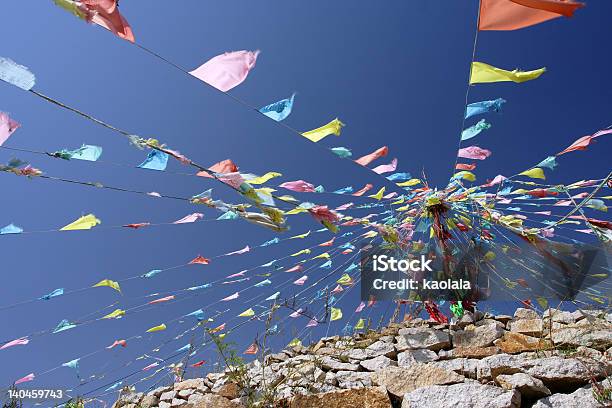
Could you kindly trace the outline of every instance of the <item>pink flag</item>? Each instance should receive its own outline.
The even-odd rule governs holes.
[[[118,36],[133,43],[135,42],[135,38],[129,24],[120,13],[117,7],[117,0],[82,0],[82,3],[89,13],[93,13],[89,17],[90,21],[109,30]]]
[[[301,192],[314,192],[315,190],[315,186],[303,180],[298,180],[296,181],[292,181],[283,183],[278,187],[281,187],[292,191]]]
[[[313,327],[318,326],[318,320],[317,322],[316,318],[312,318],[308,323],[306,326],[307,327]]]
[[[238,189],[245,181],[241,174],[238,172],[234,172],[230,173],[219,174],[218,179],[224,183],[233,187],[234,188]]]
[[[336,214],[326,206],[317,205],[313,207],[308,210],[313,217],[320,222],[326,221],[332,223],[337,222],[339,218],[337,214]]]
[[[391,163],[384,165],[380,165],[372,169],[375,173],[380,174],[391,172],[395,171],[397,167],[398,162],[398,158],[394,158]]]
[[[361,302],[357,308],[356,307],[355,313],[359,313],[364,309],[366,305],[365,302]]]
[[[250,251],[250,247],[247,245],[246,247],[240,250],[239,250],[225,254],[224,256],[237,255],[243,254]]]
[[[251,355],[257,354],[258,350],[258,346],[257,343],[254,343],[246,349],[244,353],[244,354]]]
[[[231,159],[226,159],[226,160],[219,162],[207,169],[215,173],[225,174],[230,173],[238,172],[238,167]],[[212,178],[206,171],[201,171],[196,174],[198,176]]]
[[[484,187],[488,187],[499,184],[500,183],[505,180],[506,180],[506,177],[502,175],[498,175],[494,177],[494,179],[487,183],[482,186]]]
[[[383,199],[390,199],[395,197],[399,194],[396,192],[392,192],[388,194],[384,196],[383,195]]]
[[[596,134],[581,137],[568,147],[556,155],[558,156],[570,152],[580,150],[585,150],[590,144],[592,140],[600,136],[612,133],[612,129],[608,129],[606,130],[602,130],[595,133]]]
[[[300,317],[302,313],[303,309],[301,308],[298,309],[298,310],[289,315],[289,317],[294,318]]]
[[[27,382],[34,380],[35,376],[35,374],[33,373],[31,373],[26,376],[21,378],[14,382],[14,386],[15,385],[22,383]]]
[[[19,345],[26,345],[30,342],[29,341],[28,339],[24,337],[25,338],[20,338],[9,342],[1,346],[0,349],[1,350],[14,346]]]
[[[458,170],[462,170],[471,171],[475,169],[476,168],[476,164],[469,164],[461,163],[457,163],[456,167],[454,167]]]
[[[285,271],[286,272],[298,272],[303,270],[303,266],[301,265],[297,265]]]
[[[157,362],[153,363],[149,365],[148,365],[141,370],[146,371],[159,365],[159,363]]]
[[[115,340],[112,345],[106,347],[107,349],[111,349],[119,345],[124,348],[128,345],[127,344],[126,340]]]
[[[348,203],[344,204],[340,206],[335,209],[337,211],[342,211],[347,209],[353,206],[355,204],[351,202]]]
[[[375,151],[356,160],[355,161],[355,162],[364,166],[366,166],[373,161],[388,154],[388,148],[387,146],[383,146]]]
[[[337,285],[336,288],[335,288],[330,292],[333,294],[339,293],[345,290],[340,286],[342,285]]]
[[[354,196],[361,196],[374,187],[373,186],[373,185],[368,183],[360,190],[352,194]]]
[[[239,297],[239,293],[237,292],[233,294],[222,299],[220,300],[223,301],[229,301],[237,299]]]
[[[293,282],[294,284],[300,286],[304,285],[308,278],[308,277],[309,276],[305,275]]]
[[[459,149],[458,153],[458,157],[470,159],[483,160],[487,158],[491,155],[491,151],[481,148],[477,146],[470,146],[465,148]]]
[[[247,271],[248,270],[243,270],[243,271],[227,276],[226,279],[234,278],[236,277],[240,277],[244,276],[244,275]]]
[[[20,127],[19,123],[9,117],[7,113],[0,112],[0,146],[2,146],[5,141],[12,135],[12,133]]]
[[[201,213],[194,213],[183,217],[183,218],[173,222],[173,224],[192,223],[198,220],[203,218],[205,216]]]
[[[170,295],[170,296],[165,297],[148,302],[148,304],[155,304],[169,301],[175,299],[175,297],[174,295]]]
[[[218,89],[224,92],[228,91],[242,83],[247,77],[250,71],[255,65],[259,51],[243,51],[227,52],[221,55],[214,57],[196,69],[190,72],[190,74]]]

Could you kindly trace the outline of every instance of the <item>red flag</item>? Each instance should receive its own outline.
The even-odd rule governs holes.
[[[202,361],[199,361],[191,365],[191,367],[200,367],[206,363],[206,361],[204,360],[200,360]]]
[[[497,30],[502,31],[515,30],[531,26],[553,19],[563,16],[570,17],[577,9],[585,5],[579,2],[559,0],[481,0],[479,24],[479,30]]]
[[[200,255],[199,255],[191,261],[190,260],[189,264],[200,264],[207,265],[210,263],[210,259],[204,257]]]

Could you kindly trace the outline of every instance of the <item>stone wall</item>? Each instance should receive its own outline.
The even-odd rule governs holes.
[[[459,408],[499,408],[522,407],[547,408],[590,408],[612,406],[612,315],[596,311],[579,311],[571,313],[549,308],[542,317],[530,309],[517,309],[513,316],[466,313],[460,320],[445,324],[417,319],[389,326],[378,332],[368,332],[349,337],[336,336],[322,339],[308,347],[299,346],[266,356],[266,362],[254,361],[245,367],[248,386],[230,381],[227,373],[211,373],[204,378],[192,379],[144,393],[123,392],[113,408],[197,408],[271,406],[299,408],[322,407],[342,407],[377,408],[381,407],[426,408],[448,407]]]

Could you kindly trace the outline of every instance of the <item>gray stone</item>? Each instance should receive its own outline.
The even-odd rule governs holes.
[[[587,383],[592,375],[596,378],[603,378],[605,375],[605,369],[604,365],[599,363],[595,364],[573,358],[551,357],[538,359],[532,361],[533,366],[529,368],[527,372],[532,376],[541,380],[548,388],[564,388],[570,386],[582,385]]]
[[[391,365],[397,365],[398,363],[383,355],[370,359],[359,362],[361,367],[368,371],[377,371]]]
[[[405,328],[399,330],[396,340],[397,341],[396,348],[399,351],[404,351],[408,349],[420,349],[425,348],[436,351],[450,346],[450,338],[448,333],[438,330],[427,328]]]
[[[335,376],[336,379],[340,388],[357,388],[373,386],[372,385],[371,373],[367,372],[341,371],[338,371]]]
[[[452,339],[454,347],[484,347],[491,346],[496,339],[502,337],[504,330],[504,325],[493,320],[492,322],[476,327],[472,330],[464,330],[455,332]]]
[[[141,408],[151,408],[157,406],[159,403],[159,398],[154,395],[145,395],[139,404]]]
[[[473,379],[477,378],[478,369],[480,361],[476,359],[458,358],[454,359],[438,361],[431,364],[446,370],[453,371],[466,377]]]
[[[544,324],[542,319],[537,318],[535,319],[521,319],[510,322],[510,330],[511,332],[523,334],[533,336],[541,336],[543,332]]]
[[[517,308],[515,311],[514,316],[515,319],[535,319],[539,318],[539,316],[537,312],[532,309],[521,308]]]
[[[188,403],[186,400],[177,398],[174,398],[171,403],[172,408],[173,407],[176,407],[184,405]]]
[[[446,408],[450,407],[455,408],[519,408],[521,399],[519,392],[515,390],[510,391],[506,391],[498,387],[473,383],[466,383],[446,386],[435,385],[417,389],[404,395],[401,408]]]
[[[177,394],[177,392],[173,390],[171,390],[161,394],[161,396],[159,397],[161,401],[171,401]]]
[[[390,366],[382,370],[371,375],[372,381],[375,385],[385,386],[390,393],[400,398],[406,393],[422,387],[434,385],[452,384],[462,382],[464,377],[451,371],[446,370],[442,368],[426,364],[417,363],[406,368]]]
[[[569,394],[558,393],[539,400],[534,404],[532,408],[603,408],[607,405],[600,403],[594,398],[593,391],[590,385],[579,389]]]
[[[612,324],[598,325],[583,325],[575,324],[563,326],[557,329],[553,329],[551,334],[552,340],[556,345],[585,346],[603,351],[612,346]]]
[[[188,408],[238,408],[243,406],[243,405],[229,400],[226,398],[214,394],[208,393],[210,394],[204,394],[201,399],[198,399],[198,401],[193,403],[188,403],[192,405]]]
[[[348,363],[344,363],[336,359],[331,357],[326,356],[321,359],[321,366],[328,370],[341,371],[339,370],[348,371],[358,371],[360,365]]]
[[[201,378],[196,378],[194,379],[190,379],[179,382],[174,384],[174,390],[177,391],[185,390],[190,389],[200,388],[204,387],[204,380]]]
[[[425,363],[434,361],[438,359],[438,355],[434,352],[430,350],[426,349],[418,349],[416,350],[408,350],[397,355],[397,365],[401,367],[407,367],[413,364],[418,363]]]
[[[551,394],[550,390],[545,386],[542,381],[527,374],[520,373],[509,375],[500,375],[496,377],[496,382],[503,388],[507,390],[516,389],[521,393],[522,397],[533,399],[547,396]]]

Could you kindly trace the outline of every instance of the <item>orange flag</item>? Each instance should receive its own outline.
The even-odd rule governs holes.
[[[501,31],[516,30],[534,25],[562,16],[571,17],[576,10],[584,6],[584,3],[561,0],[481,0],[480,9],[479,30],[497,30]]]
[[[363,166],[367,166],[369,164],[373,161],[388,154],[388,146],[384,146],[380,148],[371,153],[364,156],[354,161],[357,163]]]
[[[222,161],[215,164],[208,169],[211,171],[217,173],[224,174],[238,172],[238,167],[231,159],[227,159]],[[212,178],[208,173],[204,171],[200,171],[196,175],[201,177],[205,177]]]

